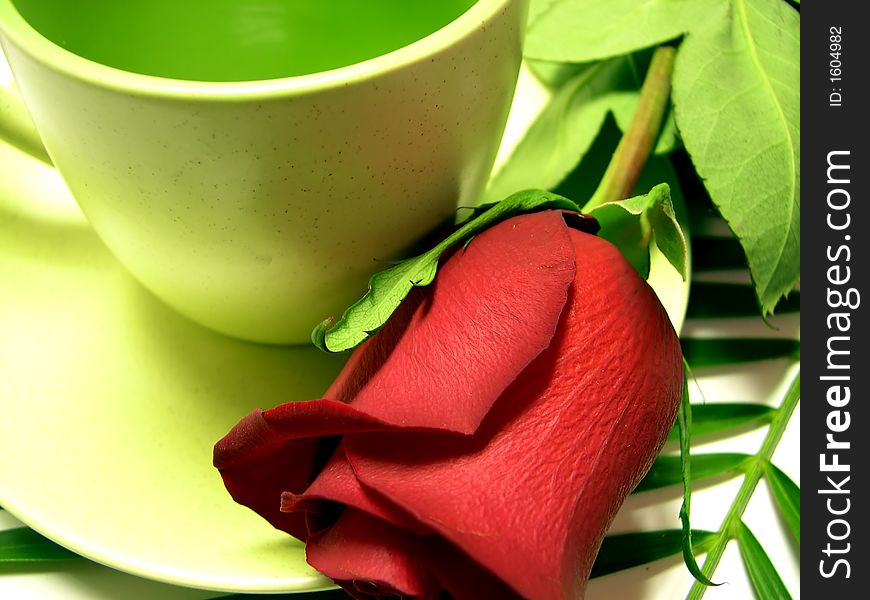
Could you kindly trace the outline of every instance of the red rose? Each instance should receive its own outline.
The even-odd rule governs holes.
[[[445,262],[432,287],[416,288],[378,334],[358,349],[322,400],[288,403],[267,411],[253,411],[215,446],[215,463],[235,500],[254,509],[277,527],[307,542],[307,560],[356,598],[372,598],[393,594],[403,597],[438,598],[444,589],[457,598],[580,599],[603,535],[623,499],[645,474],[673,423],[682,390],[682,365],[679,341],[657,297],[609,242],[568,227],[560,211],[547,211],[512,218],[487,230]]]

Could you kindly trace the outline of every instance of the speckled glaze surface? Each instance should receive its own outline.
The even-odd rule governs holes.
[[[116,257],[152,292],[183,314],[215,330],[254,341],[274,343],[303,343],[316,323],[339,312],[365,290],[368,277],[383,261],[402,257],[414,240],[452,215],[456,205],[474,204],[491,167],[508,111],[520,62],[527,0],[480,0],[458,19],[416,43],[374,59],[324,73],[261,81],[221,83],[172,80],[124,72],[88,61],[52,44],[27,25],[9,0],[0,0],[0,39],[28,109],[51,158],[94,229]]]

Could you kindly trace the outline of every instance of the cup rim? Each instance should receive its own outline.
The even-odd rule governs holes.
[[[11,0],[0,0],[0,43],[5,37],[42,65],[72,78],[125,93],[172,98],[222,99],[229,100],[276,97],[288,94],[299,95],[347,86],[398,70],[410,64],[431,59],[442,51],[485,25],[505,6],[515,0],[478,0],[452,21],[426,36],[400,48],[367,60],[334,69],[308,74],[260,80],[216,82],[167,78],[127,71],[88,59],[63,48],[45,37],[30,25],[18,11]]]

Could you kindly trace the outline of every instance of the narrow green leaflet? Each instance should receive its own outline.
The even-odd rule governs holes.
[[[766,405],[751,403],[712,403],[710,404],[692,404],[692,434],[695,438],[718,433],[727,432],[741,427],[758,426],[768,423],[772,419],[775,409]],[[679,428],[676,424],[669,434],[668,441],[675,441],[679,439]]]
[[[530,58],[562,62],[584,62],[621,55],[677,38],[722,12],[726,3],[722,0],[611,0],[604,2],[597,0],[533,0],[528,29],[525,53]]]
[[[591,576],[593,578],[641,565],[681,553],[683,532],[679,530],[660,530],[657,531],[624,533],[609,535],[605,537],[592,569]],[[695,550],[703,553],[716,534],[705,530],[692,530]]]
[[[681,546],[684,562],[690,572],[697,581],[705,585],[715,585],[702,572],[695,558],[692,537],[693,532],[690,523],[691,490],[692,490],[691,463],[692,407],[689,400],[689,388],[686,373],[690,372],[690,368],[684,358],[683,390],[677,418],[679,430],[681,468],[683,485],[683,501],[680,508],[679,515],[681,523]]]
[[[800,488],[782,471],[767,460],[764,465],[765,473],[772,495],[791,533],[799,544],[800,542]]]
[[[338,321],[328,319],[316,327],[312,333],[312,342],[323,351],[338,352],[355,347],[379,329],[388,319],[413,287],[429,285],[434,279],[440,257],[444,252],[500,220],[525,212],[547,208],[555,208],[579,211],[579,207],[573,202],[560,196],[541,190],[526,190],[513,194],[469,221],[433,248],[419,256],[402,261],[387,269],[376,273],[370,279],[368,292],[359,300],[347,309]]]
[[[670,196],[670,190],[668,184],[659,184],[647,194],[620,201],[606,203],[588,211],[599,221],[601,228],[599,235],[616,245],[645,280],[649,276],[649,244],[654,240],[656,245],[685,280],[688,276],[688,242],[677,219]]]
[[[681,338],[681,344],[684,356],[693,368],[718,366],[762,360],[782,358],[799,358],[800,352],[800,342],[795,340],[782,338]]]
[[[740,552],[756,597],[760,600],[784,600],[792,598],[766,553],[754,535],[742,520],[737,523],[736,536]]]
[[[637,101],[637,85],[629,57],[620,57],[611,60],[588,65],[566,82],[557,90],[506,161],[493,178],[485,195],[486,200],[497,200],[520,189],[534,188],[551,189],[564,179],[581,160],[595,139],[608,112],[613,110],[632,111]]]
[[[796,372],[780,405],[776,411],[760,448],[749,465],[742,483],[722,522],[720,527],[707,552],[702,571],[706,577],[712,577],[721,559],[730,540],[739,530],[742,517],[764,472],[764,465],[774,453],[800,400],[800,373]],[[702,582],[694,582],[687,596],[687,600],[701,600],[707,588]],[[762,567],[757,559],[751,566]],[[767,598],[789,597],[788,596],[761,596]],[[764,575],[763,571],[749,576]],[[739,544],[742,552],[745,545]]]
[[[673,82],[673,95],[677,124],[686,147],[716,206],[740,241],[745,251],[763,314],[771,314],[778,300],[797,285],[800,273],[800,63],[800,14],[782,0],[732,0],[729,12],[708,14],[703,20],[705,28],[693,30],[682,44],[676,60]]]
[[[77,554],[58,545],[25,526],[17,528],[0,531],[0,564],[11,562],[31,562],[61,560],[80,558]]]
[[[690,475],[692,481],[697,481],[713,477],[725,475],[732,475],[742,472],[749,461],[752,457],[746,454],[734,453],[707,453],[709,454],[692,455]],[[655,461],[644,479],[638,485],[632,493],[643,492],[679,484],[683,481],[682,458],[678,456],[659,456]]]
[[[694,282],[691,288],[686,318],[693,319],[703,318],[716,319],[733,317],[756,316],[759,311],[757,299],[751,287],[743,284],[711,282]],[[795,291],[777,305],[777,314],[800,311],[800,295],[799,291]]]

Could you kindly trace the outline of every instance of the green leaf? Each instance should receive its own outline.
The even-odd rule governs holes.
[[[545,12],[554,4],[561,0],[531,0],[529,8],[528,23],[534,22],[539,16]]]
[[[608,535],[604,539],[592,569],[590,577],[594,578],[648,563],[663,558],[675,555],[681,552],[683,532],[679,530],[658,530],[660,531],[637,532]],[[700,553],[704,551],[715,536],[713,532],[701,530],[692,530],[694,546]]]
[[[766,405],[750,403],[715,403],[711,404],[692,404],[692,434],[694,438],[726,431],[748,425],[754,425],[759,426],[768,422],[772,419],[775,409]],[[668,436],[668,441],[674,441],[679,439],[679,429],[676,424]]]
[[[414,286],[427,286],[434,280],[440,256],[449,249],[503,219],[525,212],[547,208],[555,208],[579,211],[579,207],[569,199],[541,190],[525,190],[514,194],[498,203],[469,221],[430,250],[416,257],[402,261],[387,269],[376,273],[370,279],[368,292],[359,300],[347,309],[339,320],[328,319],[316,327],[312,334],[312,342],[323,351],[338,352],[351,349],[379,330]]]
[[[649,276],[649,246],[652,239],[668,260],[682,276],[684,280],[688,277],[688,242],[676,217],[670,195],[670,190],[668,184],[660,184],[653,188],[648,194],[614,202],[609,202],[594,208],[590,212],[599,222],[601,226],[599,236],[607,239],[619,248],[644,279]]]
[[[756,538],[745,524],[740,520],[737,525],[736,534],[741,556],[745,565],[756,597],[760,600],[783,600],[792,598],[766,553]]]
[[[537,0],[532,3],[525,52],[530,58],[562,62],[585,62],[625,54],[675,39],[720,12],[723,4],[722,0],[611,0],[604,2],[597,0]]]
[[[692,539],[692,531],[690,523],[691,488],[691,458],[690,454],[692,430],[692,407],[689,401],[689,388],[686,374],[690,372],[690,368],[684,358],[683,389],[677,419],[679,430],[681,469],[683,485],[683,501],[680,508],[679,515],[681,523],[681,545],[684,562],[696,581],[708,586],[716,585],[703,574],[695,558]]]
[[[77,554],[47,539],[31,529],[24,527],[17,528],[0,531],[0,563],[17,562],[30,562],[63,560],[81,558]]]
[[[615,109],[632,111],[638,96],[636,79],[631,70],[632,66],[627,56],[585,66],[555,92],[512,153],[490,182],[485,198],[489,200],[502,198],[520,189],[534,188],[553,189],[579,163],[595,139],[608,112]]]
[[[800,488],[782,471],[767,460],[764,465],[766,477],[773,497],[791,533],[799,544],[800,540]]]
[[[681,342],[683,353],[686,359],[694,368],[726,365],[738,363],[781,358],[799,358],[800,352],[800,342],[795,340],[778,338],[682,338]]]
[[[742,483],[730,506],[704,561],[703,573],[711,577],[724,553],[728,543],[738,530],[744,513],[764,472],[764,464],[774,453],[800,400],[800,372],[798,371],[793,377],[780,406],[776,411],[762,443],[747,471]],[[700,583],[695,582],[689,592],[686,600],[701,600],[707,588]]]
[[[679,130],[686,147],[716,206],[740,241],[745,251],[763,314],[771,313],[779,298],[794,288],[800,276],[800,63],[800,15],[781,0],[732,0],[729,12],[706,17],[704,29],[695,29],[684,41],[677,56],[673,81],[673,98]]]
[[[692,455],[690,477],[693,482],[716,476],[736,474],[742,472],[747,463],[752,457],[746,454],[734,453],[707,453],[709,454]],[[658,456],[646,476],[632,492],[639,493],[678,484],[683,481],[682,457],[678,456]]]
[[[702,318],[717,319],[733,317],[756,316],[760,312],[756,297],[751,286],[742,284],[711,282],[694,282],[691,287],[689,301],[686,318]],[[800,311],[800,292],[794,291],[776,307],[779,314]]]

